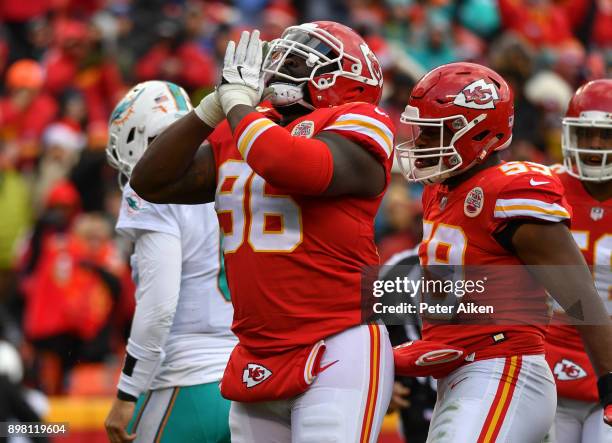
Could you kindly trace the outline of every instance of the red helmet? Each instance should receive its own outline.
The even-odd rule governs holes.
[[[508,147],[511,141],[514,111],[512,90],[501,76],[489,68],[477,64],[460,62],[441,66],[428,73],[414,86],[407,106],[401,117],[401,123],[407,125],[407,140],[396,147],[396,155],[400,168],[408,180],[429,183],[440,182],[451,176],[464,172],[475,164],[481,162],[493,152]]]
[[[280,38],[271,42],[269,50],[263,64],[263,71],[268,74],[268,79],[273,77],[286,79],[290,81],[286,88],[280,88],[271,99],[273,104],[282,106],[298,102],[314,109],[339,105],[350,102],[362,101],[377,104],[381,99],[383,81],[382,70],[376,57],[363,39],[352,29],[339,23],[327,21],[318,21],[289,27],[285,30]],[[307,66],[313,68],[307,77],[295,77],[279,71],[290,54],[298,55],[306,60]],[[307,86],[310,96],[310,103],[303,101],[303,85]],[[355,84],[361,86],[363,92],[354,95]]]
[[[562,149],[565,167],[570,175],[585,181],[605,181],[612,180],[612,79],[600,79],[586,83],[578,89],[570,101],[566,115],[562,122],[563,129],[562,138]]]

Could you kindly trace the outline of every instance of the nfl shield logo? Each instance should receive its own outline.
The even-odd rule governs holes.
[[[467,195],[464,204],[464,212],[466,216],[473,218],[479,215],[483,208],[484,202],[484,193],[481,187],[474,187]]]
[[[600,207],[593,207],[591,210],[590,217],[595,221],[597,221],[603,218],[604,214],[604,209]]]

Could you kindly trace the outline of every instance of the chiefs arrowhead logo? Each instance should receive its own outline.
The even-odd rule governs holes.
[[[566,359],[562,359],[562,360],[556,363],[554,367],[553,371],[555,375],[558,380],[563,381],[575,380],[586,377],[587,375],[586,371],[581,367],[577,364],[570,360]]]
[[[243,377],[242,381],[245,383],[247,388],[253,387],[261,383],[270,377],[273,374],[270,370],[259,364],[249,363],[243,371]]]
[[[499,96],[494,84],[488,83],[483,79],[479,79],[466,86],[455,98],[453,103],[459,106],[475,109],[495,109],[495,101],[499,100]]]

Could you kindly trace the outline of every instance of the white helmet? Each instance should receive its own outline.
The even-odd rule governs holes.
[[[158,135],[171,124],[189,112],[193,108],[186,92],[180,87],[170,82],[153,80],[137,84],[120,100],[113,111],[109,120],[109,139],[106,149],[107,159],[110,165],[120,171],[120,186],[122,176],[129,178],[133,168],[144,152],[151,140]]]

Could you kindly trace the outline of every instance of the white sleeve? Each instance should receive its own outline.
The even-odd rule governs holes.
[[[180,238],[180,227],[178,223],[176,212],[172,205],[166,204],[157,204],[151,203],[143,199],[130,188],[128,183],[124,188],[116,228],[117,232],[135,241],[140,231],[150,231],[161,232],[174,235]]]
[[[180,238],[170,234],[160,232],[140,231],[136,238],[135,251],[138,273],[138,285],[136,291],[136,306],[130,336],[128,340],[126,360],[118,384],[119,390],[135,397],[147,390],[164,357],[163,348],[173,322],[179,295],[181,276],[181,243]]]

